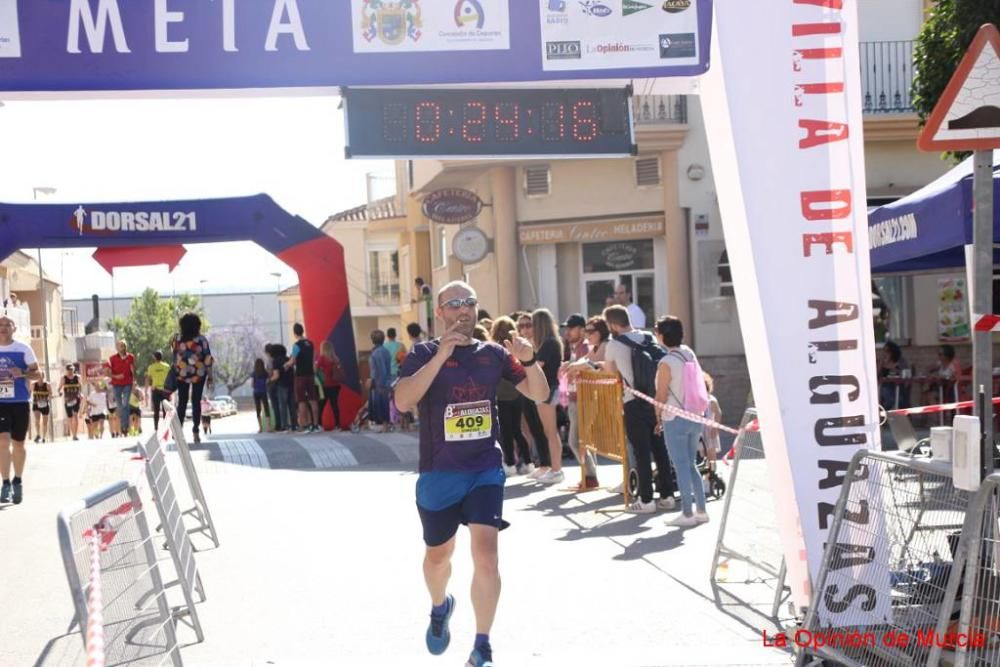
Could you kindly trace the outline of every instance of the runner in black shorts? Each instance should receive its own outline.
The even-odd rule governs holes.
[[[5,311],[0,310],[0,476],[2,480],[0,487],[0,503],[21,503],[23,499],[23,485],[22,480],[26,459],[25,441],[29,427],[30,415],[29,403],[30,399],[29,382],[42,379],[32,347],[12,339],[17,326]],[[9,476],[12,462],[14,477]]]
[[[32,411],[34,419],[35,443],[40,443],[45,442],[46,434],[48,433],[48,429],[50,410],[50,396],[51,392],[49,384],[43,378],[32,385]]]
[[[471,533],[473,565],[472,604],[476,619],[477,634],[467,667],[493,666],[489,637],[500,593],[500,577],[498,567],[498,531],[506,525],[502,518],[504,475],[498,437],[496,390],[501,378],[509,380],[523,394],[538,402],[548,396],[548,383],[535,361],[531,342],[518,337],[504,343],[506,347],[473,339],[478,303],[474,290],[462,281],[447,284],[438,294],[437,316],[445,323],[445,334],[438,340],[415,345],[401,366],[395,394],[396,409],[407,412],[420,404],[420,473],[415,494],[426,546],[423,572],[432,601],[431,619],[425,638],[428,650],[435,655],[443,653],[450,643],[449,621],[455,606],[455,598],[446,592],[458,525],[467,524]]]
[[[78,422],[81,405],[81,394],[82,386],[80,377],[76,373],[75,368],[73,364],[67,364],[64,375],[60,381],[59,394],[64,398],[64,406],[69,422],[70,432],[74,441],[78,440],[78,434],[79,426]]]

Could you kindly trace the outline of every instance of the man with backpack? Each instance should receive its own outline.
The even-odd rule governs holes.
[[[296,322],[293,327],[293,333],[297,339],[292,348],[291,356],[284,365],[286,372],[294,368],[294,398],[298,408],[298,421],[304,433],[311,433],[321,430],[318,423],[318,394],[315,379],[314,348],[313,343],[304,336],[304,328],[302,324]]]
[[[664,440],[657,432],[658,417],[652,405],[627,393],[623,396],[626,434],[632,445],[639,482],[639,497],[626,510],[636,514],[652,514],[658,509],[673,510],[676,504],[673,498],[674,483],[670,473],[670,464]],[[620,374],[627,387],[650,397],[655,396],[657,365],[667,352],[656,343],[651,334],[637,330],[632,327],[628,310],[624,306],[616,305],[605,309],[603,315],[613,337],[608,341],[603,371]],[[651,463],[651,457],[656,460],[658,485],[661,496],[660,500],[654,504]]]

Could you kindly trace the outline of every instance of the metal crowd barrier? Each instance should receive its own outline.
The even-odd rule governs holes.
[[[942,613],[939,618],[936,637],[943,639],[932,648],[929,665],[949,664],[975,667],[1000,664],[1000,474],[993,474],[984,481],[972,502],[962,533],[954,568],[960,575],[952,576],[945,600],[960,600],[958,604],[950,607],[951,614]]]
[[[629,469],[623,413],[623,394],[622,383],[618,375],[593,371],[582,371],[577,381],[577,397],[579,421],[579,440],[581,451],[581,461],[585,460],[584,452],[588,450],[595,454],[621,462],[625,502],[627,506],[631,501],[632,492],[629,481]]]
[[[174,612],[179,619],[186,619],[191,628],[195,631],[198,641],[203,641],[204,637],[195,606],[194,596],[196,592],[203,603],[206,598],[203,585],[196,565],[193,546],[185,526],[168,470],[164,450],[160,447],[158,435],[154,433],[145,443],[139,442],[140,451],[145,461],[145,472],[164,532],[166,544],[174,564],[178,579],[167,586],[178,584],[183,594],[185,604]]]
[[[803,626],[796,634],[796,645],[800,650],[800,664],[814,664],[820,660],[833,660],[845,665],[872,667],[906,667],[938,664],[944,639],[942,630],[953,624],[966,544],[982,536],[995,540],[997,515],[993,514],[988,532],[975,533],[982,526],[974,521],[976,510],[970,512],[970,493],[954,488],[950,464],[896,452],[859,452],[852,458],[834,514],[813,600]],[[965,595],[962,610],[975,626],[987,617],[972,614],[980,601],[995,609],[997,602],[994,588],[992,600]],[[975,559],[965,578],[965,591],[975,591],[987,578],[977,578],[981,569]],[[979,493],[977,507],[996,495],[997,480],[993,480],[988,493]],[[874,596],[845,596],[845,591],[874,591]],[[999,665],[995,652],[989,661],[964,664]],[[822,594],[834,586],[839,592],[836,598]],[[989,554],[987,568],[996,568],[996,559]]]
[[[218,549],[219,541],[216,529],[210,513],[188,444],[183,434],[183,429],[174,410],[168,414],[169,424],[169,431],[172,435],[181,461],[190,494],[194,503],[192,507],[182,512],[183,516],[191,517],[198,524],[187,529],[189,534],[204,533],[208,535]]]
[[[722,592],[754,609],[768,604],[769,619],[778,620],[780,606],[791,591],[785,584],[786,570],[781,540],[778,530],[774,496],[767,466],[764,444],[757,422],[757,410],[750,408],[745,411],[734,445],[735,453],[713,559],[711,582],[716,603],[722,605]],[[735,585],[740,585],[739,594],[735,592]]]
[[[57,522],[60,550],[78,622],[86,648],[89,627],[97,622],[103,629],[103,664],[111,665],[150,660],[160,656],[176,667],[183,665],[175,630],[175,619],[168,604],[145,514],[136,488],[125,482],[119,482],[94,493],[59,513]],[[87,603],[91,593],[92,542],[98,539],[101,606],[90,610]]]

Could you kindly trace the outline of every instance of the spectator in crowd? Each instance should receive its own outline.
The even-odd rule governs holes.
[[[407,353],[407,349],[401,342],[397,341],[397,332],[395,328],[391,327],[385,331],[386,339],[384,345],[390,356],[390,368],[391,382],[392,384],[399,375],[399,366],[406,357]]]
[[[632,295],[629,287],[622,283],[618,283],[615,287],[614,297],[617,304],[626,308],[630,318],[631,326],[636,329],[644,329],[646,326],[646,318],[644,313],[640,307],[632,301]]]
[[[489,336],[489,332],[485,326],[481,324],[476,324],[473,330],[472,338],[479,341],[484,342],[489,342],[490,338]]]
[[[721,454],[721,443],[719,429],[714,426],[704,425],[702,435],[704,441],[706,458],[713,462],[717,460]],[[709,402],[703,416],[712,421],[721,424],[723,416],[720,403],[714,393],[714,378],[705,371],[704,375]]]
[[[117,354],[111,356],[109,361],[114,398],[113,404],[118,418],[118,429],[112,429],[114,433],[127,434],[129,430],[129,402],[135,380],[135,356],[128,352],[127,341],[121,340],[116,344]]]
[[[319,414],[321,422],[325,403],[329,403],[332,410],[335,431],[341,429],[341,418],[339,402],[339,396],[341,389],[341,382],[343,378],[343,369],[339,359],[335,353],[332,343],[328,340],[324,340],[320,349],[320,356],[316,363],[323,380],[324,397],[319,406]]]
[[[254,405],[260,433],[273,430],[271,423],[271,413],[268,403],[268,373],[263,359],[257,358],[254,363],[254,367],[252,375]],[[270,349],[268,345],[265,350]]]
[[[955,391],[956,381],[960,376],[962,371],[960,363],[956,359],[955,348],[949,344],[943,344],[939,349],[936,366],[930,369],[929,374],[934,380],[925,385],[924,403],[930,405],[952,402],[958,399]]]
[[[133,386],[129,400],[128,415],[129,426],[128,435],[141,435],[142,431],[141,426],[142,407],[143,395],[142,390],[137,386]]]
[[[521,400],[522,418],[530,433],[533,441],[538,462],[535,469],[526,473],[529,478],[535,479],[549,472],[551,468],[550,453],[547,437],[535,402],[522,395]],[[516,323],[517,335],[528,340],[533,340],[533,320],[531,314],[524,312],[519,312],[512,318]]]
[[[275,396],[277,400],[277,405],[275,409],[276,431],[293,431],[297,429],[296,411],[294,407],[294,371],[284,368],[288,360],[287,348],[281,344],[272,344],[270,353],[272,361],[271,370],[271,380],[275,387]]]
[[[369,359],[370,383],[371,383],[369,405],[371,420],[375,425],[375,431],[380,432],[384,430],[389,421],[389,406],[391,382],[391,355],[384,345],[385,341],[385,333],[377,329],[372,332],[370,337],[373,347]]]
[[[663,413],[662,418],[662,427],[667,449],[676,474],[683,514],[668,522],[669,526],[690,527],[710,521],[706,511],[706,500],[702,479],[696,464],[696,457],[703,426],[695,422],[682,418],[670,413]],[[685,364],[698,361],[692,349],[683,344],[683,324],[677,317],[666,316],[656,322],[656,332],[660,342],[668,351],[659,362],[656,378],[656,401],[681,409],[685,408],[684,399],[687,392],[698,391],[694,388],[685,386]],[[704,382],[704,377],[699,377],[698,382]]]
[[[432,330],[434,321],[434,302],[431,287],[425,283],[421,277],[417,277],[414,282],[416,290],[415,291],[416,297],[414,301],[423,304],[423,315],[426,319],[428,330]]]
[[[541,447],[548,446],[550,464],[550,470],[536,479],[545,485],[564,482],[564,474],[562,470],[562,444],[558,431],[556,411],[559,399],[559,381],[558,377],[563,355],[562,344],[553,315],[547,308],[539,308],[532,313],[532,323],[533,341],[536,352],[537,362],[541,368],[549,385],[549,395],[546,401],[538,403],[537,408],[544,431],[545,442],[535,444]]]
[[[293,333],[296,339],[290,357],[284,364],[283,371],[294,373],[293,385],[294,401],[297,411],[298,421],[303,433],[311,433],[319,430],[318,419],[318,396],[315,378],[315,348],[311,340],[305,337],[303,324],[295,323],[293,327]]]
[[[410,344],[411,348],[417,344],[426,340],[426,338],[419,324],[415,322],[411,322],[406,326],[407,334],[410,340]]]
[[[909,385],[904,383],[884,381],[890,378],[897,379],[909,378],[911,374],[911,368],[907,360],[903,357],[901,349],[898,344],[892,341],[886,341],[881,354],[878,372],[878,377],[883,380],[880,384],[879,394],[881,405],[887,410],[905,408],[909,407]]]
[[[590,318],[587,322],[584,330],[590,349],[587,355],[588,360],[595,362],[604,362],[605,356],[608,341],[610,337],[610,332],[603,316],[595,316]]]
[[[212,375],[213,360],[208,340],[201,333],[202,322],[199,316],[193,313],[187,313],[179,319],[179,333],[174,336],[171,345],[174,356],[174,371],[176,376],[178,400],[177,411],[181,426],[183,424],[189,399],[192,413],[192,430],[194,443],[200,443],[201,399],[205,388],[211,391],[213,382]]]
[[[497,387],[497,399],[500,442],[503,455],[505,473],[508,477],[518,474],[525,475],[534,471],[529,444],[523,434],[521,426],[522,412],[522,403],[520,399],[520,393],[510,381],[502,378]],[[504,348],[507,341],[512,341],[516,331],[516,325],[511,318],[503,316],[494,321],[491,336],[492,341]],[[515,459],[515,442],[517,446],[517,459]]]
[[[658,434],[658,420],[652,405],[627,393],[623,396],[625,432],[632,446],[639,483],[639,497],[627,509],[630,513],[643,514],[655,513],[658,509],[669,510],[675,508],[673,481],[670,474],[670,465],[663,439]],[[655,343],[649,334],[635,329],[631,322],[628,310],[623,306],[617,305],[605,309],[603,316],[613,337],[607,344],[606,359],[602,367],[607,372],[618,373],[629,388],[635,386],[633,348],[639,346],[646,350]],[[651,463],[651,457],[656,460],[658,482],[661,498],[657,503],[653,503],[653,485]]]
[[[597,475],[596,460],[590,451],[581,452],[579,441],[579,418],[577,402],[576,377],[581,369],[587,367],[590,347],[585,335],[587,322],[581,314],[573,314],[563,323],[565,339],[566,362],[565,366],[568,385],[568,404],[569,430],[567,443],[579,462],[584,463],[585,473],[578,486],[579,491],[594,489],[599,486]],[[581,361],[585,366],[573,366]]]

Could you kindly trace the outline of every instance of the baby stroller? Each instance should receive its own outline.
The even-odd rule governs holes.
[[[726,485],[716,471],[716,461],[709,460],[707,456],[705,439],[700,437],[700,442],[701,446],[697,454],[696,464],[697,468],[703,479],[706,496],[720,499],[724,496],[726,489]]]

